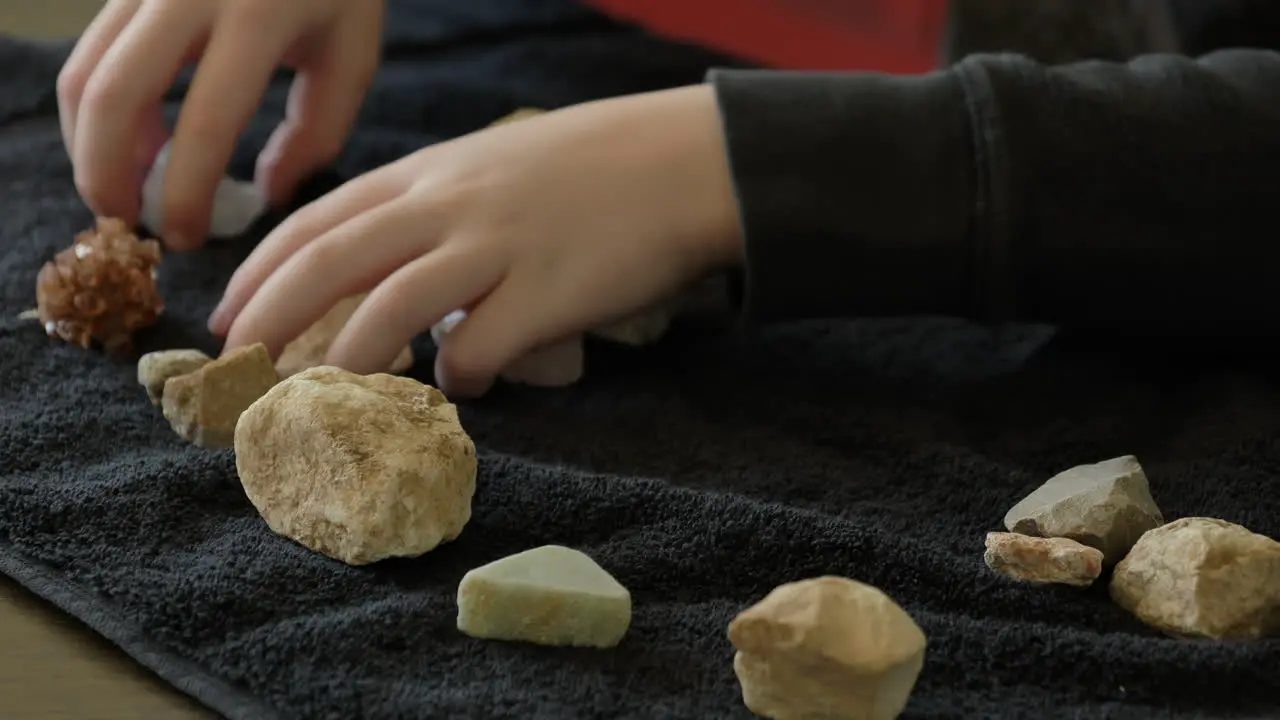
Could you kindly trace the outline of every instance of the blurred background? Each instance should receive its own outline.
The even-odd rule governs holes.
[[[103,4],[103,0],[0,0],[0,34],[12,34],[44,38],[73,36],[79,33]]]

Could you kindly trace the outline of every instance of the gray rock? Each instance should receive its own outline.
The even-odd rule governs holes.
[[[1054,476],[1008,511],[1004,519],[1005,526],[1010,532],[1039,537],[1064,537],[1101,550],[1107,567],[1119,562],[1145,532],[1163,524],[1163,517],[1151,494],[1147,477],[1135,457],[1128,455],[1093,464],[1077,466]]]

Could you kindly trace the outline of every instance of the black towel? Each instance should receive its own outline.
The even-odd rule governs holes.
[[[1143,462],[1165,516],[1211,515],[1280,537],[1280,393],[1272,360],[1249,348],[1153,348],[1100,339],[1064,339],[1038,327],[985,328],[943,319],[806,323],[742,333],[709,321],[685,323],[657,347],[635,350],[592,345],[586,381],[563,392],[503,387],[460,411],[481,452],[473,518],[460,538],[420,558],[351,569],[270,533],[238,488],[232,451],[204,451],[182,443],[146,399],[132,364],[60,344],[17,315],[32,306],[37,268],[93,221],[75,195],[57,125],[52,83],[65,50],[0,41],[0,45],[0,518],[0,569],[100,632],[171,683],[229,718],[748,718],[732,668],[726,623],[778,584],[825,574],[844,575],[882,587],[916,618],[930,639],[925,666],[906,713],[907,718],[1235,718],[1280,716],[1280,642],[1226,643],[1173,640],[1145,627],[1109,601],[1104,581],[1087,590],[1020,585],[991,574],[982,563],[983,539],[1012,504],[1054,472],[1132,452]],[[349,150],[312,193],[420,146],[477,128],[520,106],[552,107],[594,97],[699,81],[706,66],[726,62],[695,49],[660,42],[559,0],[394,3],[387,63]],[[466,570],[506,555],[551,542],[585,550],[633,592],[635,619],[625,642],[613,650],[556,649],[471,639],[455,630],[457,583]],[[202,326],[230,272],[252,244],[245,240],[166,258],[161,279],[170,310],[159,326],[141,335],[141,350],[189,346],[218,350]],[[243,175],[283,105],[277,86],[236,159]],[[416,376],[429,382],[432,346],[422,341]]]

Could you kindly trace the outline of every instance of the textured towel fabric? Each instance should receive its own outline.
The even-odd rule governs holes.
[[[459,539],[423,557],[351,569],[271,534],[238,488],[232,451],[202,451],[179,442],[135,381],[133,366],[51,341],[17,314],[33,305],[34,274],[91,219],[76,197],[58,133],[52,85],[64,49],[0,43],[0,368],[0,569],[85,622],[175,685],[230,718],[748,718],[732,669],[727,621],[778,584],[823,574],[847,575],[882,587],[916,618],[930,638],[927,658],[907,718],[1275,718],[1280,710],[1280,643],[1179,642],[1147,629],[1108,601],[1104,583],[1088,590],[1024,587],[990,574],[981,561],[984,532],[998,528],[1004,511],[1049,475],[1073,465],[1134,452],[1147,469],[1166,516],[1213,515],[1280,537],[1280,394],[1273,360],[1250,349],[1127,347],[1118,341],[1065,339],[1037,327],[986,328],[935,319],[798,324],[739,335],[715,323],[685,324],[657,348],[638,350],[591,346],[587,380],[565,392],[504,388],[461,411],[479,447],[481,468],[472,521]],[[387,64],[349,151],[312,192],[417,147],[485,125],[519,105],[555,106],[592,97],[696,81],[716,58],[653,40],[561,2],[445,2],[396,5]],[[582,548],[632,590],[635,612],[628,638],[613,651],[556,649],[470,639],[456,631],[454,592],[466,569],[547,542]],[[217,351],[202,325],[229,274],[252,244],[246,240],[166,259],[161,282],[171,308],[160,326],[142,336],[142,350],[194,346]],[[282,108],[276,87],[235,165],[241,176]],[[423,341],[417,374],[428,381],[432,347]]]

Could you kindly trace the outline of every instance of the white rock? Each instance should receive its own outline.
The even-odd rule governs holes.
[[[508,382],[544,387],[564,387],[578,381],[584,373],[584,351],[581,335],[567,340],[541,348],[522,357],[503,370],[499,376]],[[459,310],[449,314],[431,329],[431,335],[437,347],[443,347],[453,329],[466,318],[466,312]]]
[[[265,194],[253,182],[239,181],[229,176],[224,176],[216,188],[210,220],[209,236],[213,238],[230,238],[243,234],[266,212],[268,203]],[[171,143],[166,143],[159,152],[143,183],[140,216],[140,223],[155,233],[161,232],[163,225],[163,209],[164,181],[171,153]]]
[[[272,530],[318,552],[355,566],[387,558],[419,556],[458,536],[470,519],[477,472],[476,447],[461,425],[455,406],[437,389],[408,378],[386,374],[362,376],[334,367],[323,366],[304,370],[280,382],[243,412],[235,429],[236,465],[245,493]]]
[[[631,617],[630,592],[586,554],[563,546],[547,545],[506,557],[470,571],[461,580],[457,594],[459,630],[472,637],[534,643],[543,645],[609,648],[620,643],[629,628]]]

